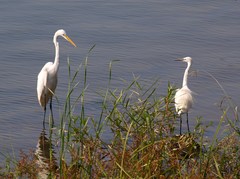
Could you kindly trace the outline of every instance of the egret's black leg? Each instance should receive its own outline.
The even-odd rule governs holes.
[[[46,111],[46,105],[44,108],[44,112],[43,125],[43,129],[45,129],[45,123]]]
[[[45,129],[45,124],[46,110],[46,94],[44,100],[45,98],[45,102],[43,103],[45,103],[44,108],[44,112],[43,125],[43,129]]]
[[[53,113],[52,108],[52,96],[50,99],[50,108],[51,114],[52,126],[54,125]]]
[[[182,115],[180,113],[180,135],[182,135],[182,131],[181,133],[182,127]]]
[[[188,119],[188,112],[186,113],[187,121],[188,133],[190,133],[190,131]]]

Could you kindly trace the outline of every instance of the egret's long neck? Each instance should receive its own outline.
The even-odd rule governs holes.
[[[59,43],[57,41],[57,36],[55,35],[53,39],[53,41],[55,48],[55,57],[54,64],[53,64],[57,71],[58,71],[59,61]]]
[[[187,86],[188,78],[188,74],[191,64],[191,62],[188,62],[187,64],[187,68],[185,70],[183,80],[182,87]]]

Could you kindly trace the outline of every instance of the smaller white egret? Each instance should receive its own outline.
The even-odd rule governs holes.
[[[188,112],[189,110],[192,106],[193,102],[192,91],[189,89],[187,84],[188,80],[188,73],[191,66],[192,58],[190,57],[185,57],[183,58],[175,60],[178,61],[186,62],[187,64],[187,68],[186,68],[184,73],[182,87],[181,89],[177,89],[175,96],[175,105],[176,111],[180,117],[180,134],[181,136],[182,120],[182,114],[185,113],[186,113],[187,121],[188,132],[190,133],[188,119]]]
[[[43,124],[44,126],[46,111],[46,106],[50,98],[50,108],[52,116],[52,121],[53,119],[52,106],[52,97],[55,91],[57,84],[57,75],[59,67],[59,44],[57,41],[57,37],[60,36],[67,40],[69,42],[74,46],[76,47],[75,43],[67,36],[65,30],[61,29],[56,31],[53,38],[53,42],[55,46],[55,58],[54,63],[52,62],[47,62],[43,67],[38,75],[37,86],[37,91],[38,101],[41,107],[42,106],[44,109],[44,115]]]

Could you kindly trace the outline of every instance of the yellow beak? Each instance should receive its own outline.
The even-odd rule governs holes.
[[[75,43],[72,41],[70,37],[69,37],[65,34],[62,36],[70,43],[75,47],[77,47]]]

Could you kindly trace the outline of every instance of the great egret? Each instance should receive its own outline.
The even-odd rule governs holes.
[[[185,57],[183,58],[175,60],[178,61],[182,61],[187,63],[187,67],[184,73],[182,87],[181,89],[177,89],[175,96],[175,107],[177,112],[180,117],[180,134],[181,136],[182,120],[182,114],[185,113],[186,113],[187,121],[188,132],[190,132],[189,128],[188,117],[188,112],[189,110],[192,106],[193,102],[192,91],[189,89],[187,84],[188,80],[188,73],[191,65],[192,59],[191,57]]]
[[[52,109],[52,97],[55,91],[57,84],[57,75],[59,67],[59,44],[57,40],[58,36],[60,36],[67,40],[69,42],[74,46],[76,47],[75,43],[67,36],[65,30],[61,29],[56,31],[53,37],[53,42],[55,46],[55,58],[54,63],[52,62],[47,62],[43,67],[38,75],[37,86],[37,91],[38,101],[41,107],[42,106],[44,109],[44,116],[43,125],[45,121],[46,110],[46,106],[50,98],[50,107],[51,113],[53,116]]]

